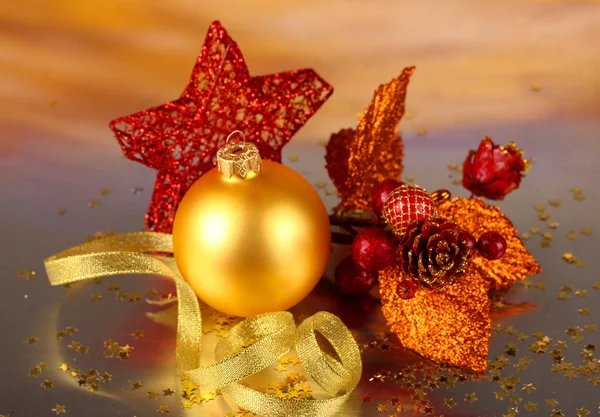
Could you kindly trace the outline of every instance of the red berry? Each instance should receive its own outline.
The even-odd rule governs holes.
[[[418,288],[417,284],[413,281],[409,279],[403,279],[398,285],[397,290],[397,294],[401,299],[406,300],[413,298]]]
[[[477,249],[480,255],[486,259],[491,260],[497,260],[501,258],[504,254],[507,248],[507,243],[504,237],[500,234],[496,232],[487,232],[482,234],[477,242]]]
[[[382,214],[383,207],[388,198],[390,193],[395,189],[404,184],[403,182],[398,180],[392,179],[388,179],[381,182],[374,190],[372,196],[372,208],[377,217],[380,218]]]
[[[362,270],[359,269],[350,255],[342,260],[340,262],[336,267],[334,272],[335,282],[341,294],[354,297],[359,297],[367,295],[377,282],[377,274]]]
[[[459,236],[460,241],[464,241],[468,244],[470,251],[470,255],[472,255],[475,253],[477,241],[476,240],[472,234],[466,231],[462,231]]]
[[[397,257],[398,243],[394,235],[382,229],[377,228],[373,228],[362,231],[354,239],[352,245],[352,256],[357,266],[361,269],[371,272],[375,272],[385,268],[395,261]]]

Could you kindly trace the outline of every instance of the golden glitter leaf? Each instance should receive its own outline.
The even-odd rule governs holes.
[[[361,118],[356,129],[344,129],[332,135],[326,147],[326,168],[342,199],[335,211],[345,211],[351,209],[369,210],[371,206],[371,198],[373,190],[381,181],[392,178],[397,179],[402,175],[403,144],[402,139],[397,133],[399,123],[404,113],[407,86],[415,67],[408,67],[389,83],[379,86]]]
[[[507,248],[503,257],[496,261],[490,261],[478,256],[473,258],[472,265],[482,277],[489,280],[498,288],[505,288],[518,280],[522,280],[531,275],[541,273],[541,268],[535,259],[526,249],[511,221],[506,217],[498,207],[488,205],[480,198],[470,199],[457,197],[443,202],[439,205],[438,210],[440,216],[455,221],[464,229],[472,234],[477,238],[486,231],[494,231],[500,233],[505,239],[507,243]]]
[[[399,299],[397,288],[402,276],[399,266],[393,266],[379,272],[381,300],[383,312],[389,327],[396,334],[404,347],[415,351],[421,355],[436,362],[444,362],[454,366],[472,369],[477,372],[483,372],[487,366],[488,340],[491,334],[490,311],[490,302],[488,294],[488,284],[473,268],[460,280],[455,284],[447,287],[442,291],[418,291],[413,299],[405,300]]]

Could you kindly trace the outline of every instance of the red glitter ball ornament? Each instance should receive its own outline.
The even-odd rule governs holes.
[[[480,255],[486,259],[491,260],[497,260],[502,258],[507,248],[507,243],[505,238],[500,234],[496,232],[490,231],[482,234],[479,238],[477,242],[477,249]]]
[[[146,216],[146,227],[153,231],[171,233],[175,212],[179,203],[191,185],[202,175],[214,167],[216,162],[216,151],[225,145],[227,136],[234,130],[242,130],[247,141],[252,142],[257,146],[262,158],[280,162],[282,148],[331,95],[334,89],[311,69],[305,69],[254,77],[250,75],[240,49],[217,20],[211,24],[187,86],[179,98],[166,104],[113,120],[110,125],[118,140],[126,157],[144,164],[158,171],[150,206]]]
[[[404,184],[403,182],[395,179],[388,179],[381,182],[374,190],[372,196],[372,209],[378,218],[382,216],[384,204],[388,200],[390,193],[400,186]]]
[[[385,268],[394,262],[397,257],[398,243],[394,235],[379,228],[372,228],[360,232],[354,239],[352,245],[352,257],[355,263],[360,269],[371,272],[375,272]]]
[[[334,272],[335,282],[341,294],[354,297],[359,297],[367,295],[377,282],[377,274],[359,269],[350,255],[340,261],[336,267]]]
[[[401,236],[412,222],[424,220],[437,215],[437,207],[430,194],[420,186],[411,184],[403,184],[390,193],[389,197],[384,205],[383,213],[386,221],[394,233]]]
[[[409,279],[403,279],[398,285],[396,290],[398,297],[404,300],[410,299],[414,297],[418,288],[418,286],[413,280]]]

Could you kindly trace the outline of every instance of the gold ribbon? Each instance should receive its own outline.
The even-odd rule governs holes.
[[[190,377],[202,390],[211,391],[219,389],[240,407],[261,415],[272,417],[309,416],[330,416],[336,413],[359,382],[362,371],[362,363],[358,346],[347,328],[339,318],[328,312],[319,312],[305,320],[296,328],[292,314],[288,312],[269,313],[246,319],[235,326],[217,344],[215,353],[216,362],[208,366],[200,367],[202,328],[200,307],[194,291],[180,275],[165,263],[165,257],[150,253],[172,253],[172,235],[150,232],[140,232],[111,236],[75,247],[45,259],[45,266],[51,285],[60,285],[103,276],[133,274],[154,274],[167,276],[173,279],[176,285],[178,308],[177,342],[176,353],[178,367]],[[296,399],[282,398],[259,392],[237,382],[271,365],[290,352],[294,347],[304,368],[317,384],[334,397],[327,399]],[[321,333],[332,345],[340,360],[322,351],[316,339],[316,332]]]

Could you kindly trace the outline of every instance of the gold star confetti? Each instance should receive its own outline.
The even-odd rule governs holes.
[[[560,403],[557,400],[552,398],[553,399],[546,399],[546,404],[550,407],[555,407]]]
[[[333,188],[328,188],[325,190],[325,194],[329,196],[331,195],[335,195],[336,194],[336,190]]]
[[[30,280],[35,278],[37,274],[36,273],[35,271],[21,270],[20,269],[17,273],[17,274],[19,278],[23,278],[29,281]]]
[[[420,129],[419,129],[417,133],[418,133],[419,136],[423,136],[427,134],[427,130],[423,128],[422,128]]]
[[[554,410],[553,408],[552,412],[551,417],[564,417],[564,415],[561,410]]]
[[[547,240],[543,240],[540,242],[540,246],[543,248],[547,248],[551,246],[551,241]]]
[[[131,187],[131,191],[134,195],[138,195],[141,194],[144,190],[144,188],[142,187],[133,187],[132,189]]]
[[[526,340],[528,336],[525,333],[521,332],[517,334],[516,337],[518,340],[522,341]]]
[[[450,408],[450,409],[456,406],[456,401],[452,398],[445,398],[443,402],[444,407]]]
[[[588,290],[582,289],[575,291],[575,295],[581,298],[586,297],[587,295],[587,291]]]
[[[553,234],[550,232],[545,232],[543,233],[542,234],[542,239],[551,240],[553,239]]]
[[[66,406],[57,404],[52,410],[54,412],[58,415],[58,414],[65,413],[66,411]]]
[[[170,413],[170,408],[168,406],[164,405],[160,405],[158,409],[157,408],[157,412],[161,414],[165,414]]]
[[[477,396],[476,398],[475,393],[469,393],[465,395],[465,397],[464,401],[471,403],[475,401],[477,401]]]
[[[40,339],[34,336],[33,336],[24,340],[24,344],[25,343],[30,345],[37,344]]]
[[[557,229],[559,225],[559,223],[555,221],[553,221],[548,223],[548,227],[551,229]]]
[[[559,292],[556,297],[559,300],[563,301],[567,299],[568,298],[567,293],[563,292]]]
[[[36,377],[40,375],[41,373],[41,369],[37,366],[35,367],[30,369],[29,372],[29,376],[33,376]]]
[[[462,180],[460,179],[453,179],[451,183],[453,184],[451,185],[460,186],[462,184]]]
[[[62,216],[62,215],[66,214],[67,210],[66,208],[59,207],[56,209],[56,213],[58,216]]]
[[[91,301],[93,302],[102,300],[102,296],[99,294],[92,294],[90,297]]]
[[[41,362],[36,366],[38,367],[42,370],[46,370],[48,367],[47,363]]]
[[[576,240],[577,238],[577,237],[576,233],[575,233],[571,231],[572,232],[570,232],[566,235],[567,237],[567,239],[572,240]]]
[[[139,294],[135,293],[131,293],[127,295],[130,302],[135,302],[140,300],[141,298],[141,296]]]
[[[415,179],[415,176],[409,175],[411,176],[406,176],[406,181],[411,183],[415,181],[416,177]]]
[[[387,408],[386,406],[382,404],[378,404],[376,408],[379,413],[383,413],[387,412]]]
[[[315,184],[316,187],[320,189],[324,189],[326,187],[326,183],[324,182],[319,182]]]
[[[530,393],[536,390],[532,383],[528,383],[530,384],[524,384],[522,388],[522,392],[523,391]]]
[[[568,263],[575,263],[576,259],[576,257],[571,253],[565,253],[562,255],[562,259],[564,260]]]
[[[534,403],[530,401],[524,405],[525,406],[523,407],[529,411],[537,411],[537,403]]]
[[[408,111],[404,114],[404,118],[407,120],[409,120],[413,118],[414,116],[412,112],[408,112]]]
[[[591,413],[590,412],[590,411],[585,408],[578,408],[576,409],[577,413],[577,417],[584,417]]]
[[[286,367],[281,364],[280,364],[274,369],[277,370],[279,372],[284,372],[286,371]]]
[[[529,232],[532,234],[536,235],[540,233],[540,229],[536,227],[533,227],[529,229]]]
[[[526,232],[525,232],[521,234],[521,238],[524,240],[528,240],[530,238],[530,234]]]
[[[142,330],[136,330],[131,334],[135,339],[139,339],[144,338],[144,331]]]
[[[541,90],[541,86],[538,84],[534,84],[531,86],[531,90],[534,92],[540,92]]]
[[[159,397],[160,394],[158,392],[154,391],[150,391],[146,393],[148,394],[147,395],[148,399],[151,399]]]
[[[59,370],[60,368],[61,370],[66,372],[67,371],[70,369],[70,365],[66,364],[67,363],[63,363],[59,366]]]
[[[580,232],[582,235],[587,236],[591,235],[592,231],[591,229],[586,227],[581,229]]]
[[[91,200],[88,202],[88,206],[92,208],[95,208],[99,206],[100,204],[101,203],[97,200]]]
[[[112,377],[113,375],[105,371],[101,378],[104,382],[112,380]]]
[[[143,385],[140,381],[136,381],[136,382],[131,384],[132,390],[137,390],[143,387]]]
[[[575,264],[576,266],[581,267],[585,265],[585,262],[583,260],[577,259],[576,259]]]
[[[544,212],[545,210],[545,206],[543,205],[537,205],[533,208],[538,212]]]
[[[53,387],[53,382],[47,379],[45,379],[41,384],[40,386],[47,390]]]
[[[100,195],[103,196],[110,194],[111,190],[112,189],[106,188],[102,188],[100,191]]]
[[[170,396],[176,392],[174,391],[169,388],[165,389],[167,390],[163,390],[163,396]]]
[[[497,400],[503,400],[505,397],[505,393],[500,391],[496,392],[494,392],[494,395]]]
[[[322,139],[318,141],[317,140],[317,144],[320,146],[326,146],[328,141],[323,139]]]
[[[558,200],[549,200],[548,203],[551,207],[559,207],[560,205],[560,201]]]
[[[539,213],[538,218],[543,221],[544,221],[550,218],[550,213],[546,211],[544,211]]]
[[[458,166],[457,164],[453,162],[454,163],[449,163],[447,166],[448,169],[451,170],[456,170]]]
[[[546,284],[542,282],[537,282],[534,284],[534,288],[540,290],[544,290],[546,288]]]
[[[579,314],[582,315],[590,315],[590,309],[588,308],[582,308],[578,310]]]
[[[294,162],[298,161],[299,158],[298,155],[290,155],[288,158],[288,159],[290,162]]]

